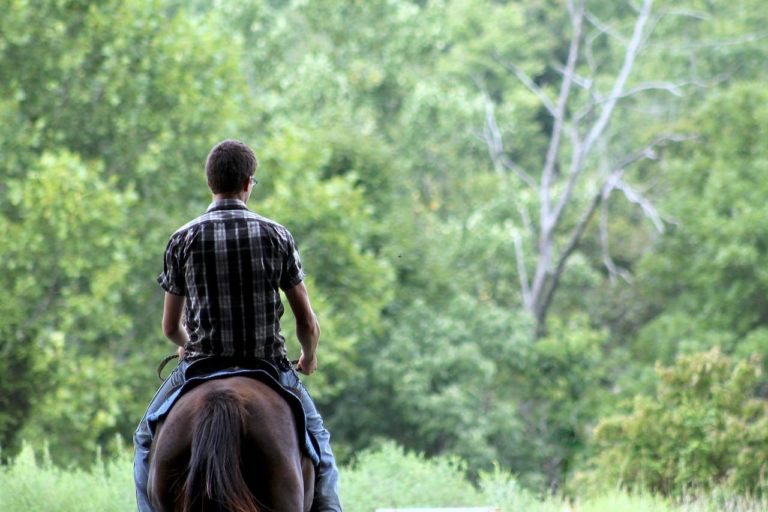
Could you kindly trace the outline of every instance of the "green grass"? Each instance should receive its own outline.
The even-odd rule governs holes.
[[[768,500],[729,496],[721,491],[707,496],[690,497],[676,503],[648,494],[631,494],[618,490],[605,493],[598,497],[573,501],[553,498],[542,500],[519,486],[513,477],[499,470],[482,475],[477,487],[464,480],[461,461],[449,458],[427,460],[417,455],[405,453],[395,446],[385,446],[380,451],[361,454],[354,465],[342,469],[342,498],[346,512],[371,512],[378,508],[497,506],[504,512],[753,512],[768,510]],[[59,469],[44,458],[36,460],[32,447],[26,446],[11,465],[0,468],[0,512],[90,512],[135,511],[131,460],[128,454],[115,460],[97,462],[90,471]]]
[[[90,471],[76,470],[66,470],[58,468],[45,458],[41,461],[36,461],[34,450],[26,444],[11,466],[0,468],[0,511],[7,512],[37,511],[42,512],[112,512],[136,510],[133,488],[132,463],[127,456],[106,462],[98,461]]]

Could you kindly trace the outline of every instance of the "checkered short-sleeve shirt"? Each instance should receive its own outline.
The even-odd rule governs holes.
[[[293,237],[286,228],[249,210],[243,202],[234,198],[212,203],[206,213],[182,227],[171,236],[165,252],[163,272],[158,277],[159,284],[167,292],[186,297],[183,324],[189,335],[186,351],[189,358],[211,355],[249,359],[254,358],[278,359],[285,356],[284,338],[280,332],[280,318],[285,311],[278,291],[292,288],[304,279],[301,262]]]

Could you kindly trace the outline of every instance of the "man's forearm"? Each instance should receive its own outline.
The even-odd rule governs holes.
[[[301,322],[297,322],[296,327],[296,331],[297,337],[300,343],[305,356],[309,357],[316,355],[317,347],[319,343],[320,331],[319,325],[313,314],[312,321],[307,323]]]
[[[183,348],[189,339],[186,331],[182,325],[182,315],[185,303],[186,297],[165,292],[162,325],[164,335],[175,344]]]
[[[174,331],[170,332],[166,332],[166,337],[170,340],[175,344],[181,347],[185,346],[188,340],[188,336],[185,330],[180,326]]]
[[[296,334],[302,348],[302,353],[296,368],[298,371],[307,375],[311,374],[317,369],[317,355],[316,353],[320,335],[320,329],[319,324],[310,304],[306,288],[303,282],[301,282],[292,288],[285,291],[296,320]]]

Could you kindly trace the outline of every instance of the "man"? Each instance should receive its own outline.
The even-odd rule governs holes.
[[[212,148],[206,162],[206,173],[213,200],[206,213],[177,230],[170,238],[165,253],[164,269],[157,280],[165,292],[162,324],[164,333],[178,348],[180,363],[154,396],[134,436],[135,456],[134,467],[138,506],[141,512],[152,511],[147,494],[148,456],[152,438],[146,420],[185,380],[185,371],[191,361],[207,356],[239,361],[267,359],[279,367],[280,383],[287,387],[297,389],[306,414],[307,426],[319,443],[321,462],[318,468],[313,511],[341,511],[338,495],[338,472],[329,442],[330,437],[311,398],[286,358],[284,339],[280,332],[280,319],[284,310],[278,289],[283,289],[296,319],[296,331],[302,350],[295,370],[307,375],[316,371],[320,329],[303,282],[304,274],[293,237],[284,227],[249,210],[246,205],[256,181],[252,178],[259,163],[250,148],[238,141],[226,140]]]

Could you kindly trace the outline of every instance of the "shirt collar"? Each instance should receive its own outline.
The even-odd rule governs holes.
[[[238,199],[223,199],[216,201],[212,202],[208,207],[207,212],[222,210],[248,209],[245,203]]]

